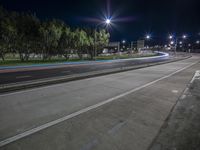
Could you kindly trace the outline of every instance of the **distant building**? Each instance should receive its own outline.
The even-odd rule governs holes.
[[[110,53],[115,53],[120,51],[120,42],[111,42],[104,48],[104,52],[102,53],[107,53],[105,52]]]

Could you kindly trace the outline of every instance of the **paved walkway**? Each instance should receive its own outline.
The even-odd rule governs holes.
[[[176,106],[168,119],[163,126],[159,134],[153,143],[150,149],[151,150],[199,150],[200,148],[200,71],[198,71],[194,77],[188,88],[186,89],[184,93],[180,98]]]

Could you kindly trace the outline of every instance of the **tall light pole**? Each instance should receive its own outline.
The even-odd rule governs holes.
[[[96,59],[97,53],[96,40],[96,33],[98,26],[102,25],[101,24],[97,24],[95,27],[95,31],[94,44],[95,53],[94,54],[95,59]],[[111,19],[107,19],[103,22],[107,25],[110,25],[111,23]]]
[[[144,41],[144,43],[146,38],[147,41],[151,39],[151,35],[149,34],[148,33],[145,37]],[[149,47],[148,44],[147,47]]]
[[[178,39],[183,38],[181,39],[186,39],[187,37],[188,36],[184,35],[181,37],[175,37],[175,49],[174,50],[176,56],[178,42]],[[171,40],[174,39],[174,36],[173,35],[169,35],[169,39]],[[182,41],[181,42],[182,44]],[[174,45],[174,42],[173,43]],[[170,44],[171,44],[171,43],[170,42]]]

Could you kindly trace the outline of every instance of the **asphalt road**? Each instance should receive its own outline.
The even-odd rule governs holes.
[[[142,64],[153,62],[164,61],[170,59],[168,58],[158,58],[148,59],[143,59],[130,60],[110,61],[90,62],[89,62],[81,64],[76,63],[74,64],[70,64],[62,65],[64,64],[53,66],[43,66],[19,68],[3,69],[0,68],[0,85],[7,84],[23,82],[29,81],[54,77],[68,76],[70,75],[84,73],[95,71],[99,71],[109,69],[119,68]]]
[[[200,58],[196,56],[188,59],[172,63],[119,73],[54,85],[32,89],[6,94],[0,95],[0,149],[5,150],[11,150],[15,149],[26,150],[42,150],[46,149],[51,150],[89,150],[94,149],[103,150],[130,150],[134,149],[141,150],[146,150],[154,139],[171,110],[193,76],[196,70],[199,70],[200,65],[198,62]]]

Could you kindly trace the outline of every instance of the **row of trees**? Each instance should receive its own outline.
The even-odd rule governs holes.
[[[96,31],[91,28],[81,29],[83,28],[75,28],[73,29],[66,25],[64,22],[56,20],[44,21],[40,21],[36,16],[29,13],[25,13],[9,12],[0,6],[0,56],[4,61],[6,53],[15,53],[19,54],[21,61],[28,61],[31,54],[41,55],[43,60],[50,59],[54,56],[64,56],[67,60],[72,52],[78,55],[81,60],[83,58],[83,54],[87,54],[92,60],[95,53],[94,51],[95,47],[100,51],[104,46],[108,44],[109,40],[109,33],[107,33],[105,29],[100,29]],[[95,39],[95,34],[96,36],[96,42]]]

